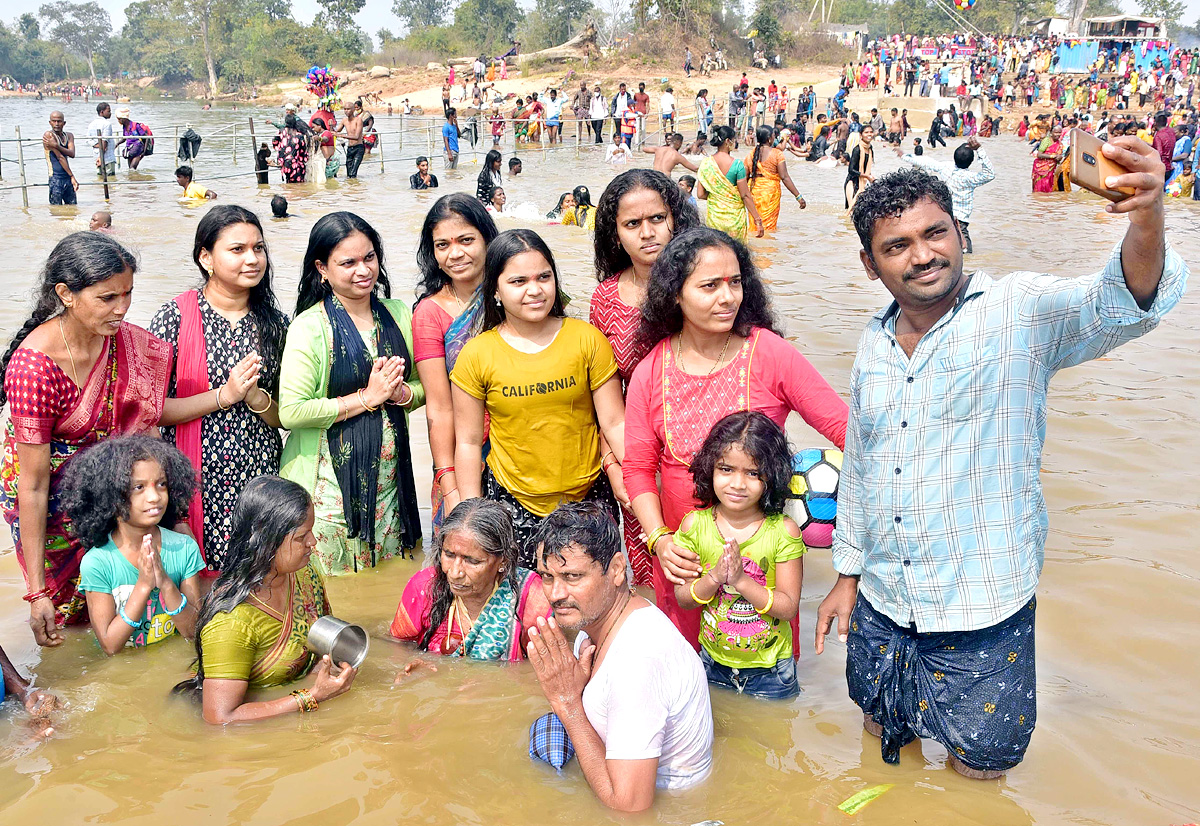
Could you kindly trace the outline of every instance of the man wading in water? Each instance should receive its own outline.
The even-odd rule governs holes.
[[[79,184],[70,167],[68,159],[76,156],[74,134],[65,131],[65,115],[60,111],[53,111],[49,119],[51,129],[44,133],[42,142],[49,155],[51,170],[49,182],[49,201],[51,205],[73,205],[77,203],[77,192]]]
[[[817,612],[816,652],[820,654],[835,617],[846,648],[849,696],[864,710],[866,730],[880,736],[884,762],[898,763],[900,748],[916,738],[932,738],[947,748],[951,766],[968,777],[995,778],[1022,761],[1036,722],[1034,639],[1035,594],[1044,556],[1048,517],[1039,477],[1047,413],[1046,387],[1055,371],[1096,358],[1154,328],[1183,295],[1189,269],[1164,239],[1163,164],[1154,149],[1132,136],[1104,145],[1104,154],[1129,172],[1107,179],[1106,187],[1133,187],[1136,194],[1106,209],[1130,217],[1126,235],[1099,274],[1077,279],[1018,272],[996,282],[984,273],[964,274],[962,244],[947,185],[925,172],[910,167],[882,177],[859,194],[852,213],[868,278],[881,281],[895,301],[871,320],[860,340],[850,379],[851,400],[832,559],[840,578]]]

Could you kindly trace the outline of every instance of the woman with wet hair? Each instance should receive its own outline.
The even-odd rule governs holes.
[[[0,490],[6,519],[12,527],[17,557],[26,579],[31,626],[38,645],[58,646],[64,639],[56,626],[87,622],[86,602],[78,588],[80,564],[85,549],[69,528],[69,520],[53,490],[57,490],[65,463],[79,450],[111,436],[142,433],[157,435],[157,424],[162,414],[171,370],[171,346],[124,320],[130,306],[137,261],[133,255],[107,233],[77,232],[57,242],[44,265],[33,312],[13,338],[0,363],[5,378],[0,400],[9,404]]]
[[[326,654],[319,662],[304,644],[312,623],[331,612],[323,578],[310,561],[318,542],[313,532],[316,519],[312,498],[301,486],[276,476],[262,476],[251,481],[241,493],[233,514],[230,553],[227,564],[203,602],[195,627],[196,674],[175,686],[175,693],[199,695],[204,720],[211,724],[244,722],[318,710],[319,705],[349,690],[357,671],[346,663],[332,663]],[[247,699],[249,691],[294,683],[315,668],[312,685],[271,700]]]
[[[658,604],[694,646],[699,645],[699,612],[681,609],[674,597],[674,585],[686,584],[702,573],[696,556],[677,547],[672,537],[686,513],[698,508],[689,467],[715,422],[742,409],[762,412],[782,428],[790,412],[797,412],[808,424],[840,448],[844,443],[848,407],[817,371],[778,330],[765,285],[745,245],[711,228],[697,228],[675,235],[654,264],[641,316],[640,338],[650,350],[635,370],[628,391],[624,481],[633,509],[649,539],[650,552],[655,555],[654,586]]]
[[[675,234],[702,225],[699,215],[684,192],[666,175],[655,170],[633,169],[616,176],[604,191],[597,206],[594,248],[596,271],[599,283],[591,298],[589,320],[608,340],[613,349],[623,390],[627,387],[635,368],[647,349],[639,340],[640,309],[644,301],[652,267],[663,249]],[[619,463],[602,437],[602,466],[621,505],[626,553],[633,567],[635,584],[648,586],[651,582],[651,561],[640,526],[630,510]]]
[[[503,181],[501,169],[503,157],[501,152],[497,149],[491,149],[487,154],[477,180],[476,197],[484,207],[492,203],[492,193],[494,188],[501,185]]]
[[[219,205],[207,212],[197,225],[192,257],[201,275],[201,284],[162,305],[149,326],[153,333],[173,346],[176,356],[167,405],[162,420],[164,438],[182,450],[199,472],[200,482],[189,510],[188,523],[206,561],[208,577],[218,574],[228,549],[231,511],[247,481],[260,475],[279,472],[282,444],[276,399],[284,341],[289,321],[278,306],[273,290],[271,262],[259,218],[252,212],[237,205]]]
[[[577,226],[589,230],[594,230],[596,221],[596,209],[591,200],[590,191],[586,186],[580,185],[575,187],[572,193],[576,206],[562,215],[562,224],[566,226]]]
[[[390,630],[395,638],[417,642],[419,650],[480,660],[518,661],[524,659],[529,629],[536,626],[537,617],[550,617],[551,611],[537,574],[518,566],[518,552],[510,514],[501,503],[481,498],[462,501],[448,514],[432,545],[433,565],[415,573],[406,586]]]

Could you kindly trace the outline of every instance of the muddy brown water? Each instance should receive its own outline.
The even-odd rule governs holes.
[[[1197,377],[1200,312],[1194,289],[1155,332],[1100,361],[1065,371],[1053,380],[1043,478],[1051,517],[1038,620],[1039,723],[1026,761],[998,783],[968,782],[950,771],[937,744],[909,745],[895,768],[884,764],[846,693],[843,647],[834,642],[820,659],[810,646],[816,608],[834,578],[825,549],[808,555],[802,605],[801,697],[776,704],[714,692],[715,770],[701,788],[659,799],[651,812],[629,818],[611,816],[595,802],[575,763],[560,777],[526,755],[528,725],[547,709],[530,668],[441,661],[439,672],[392,685],[414,650],[389,641],[386,629],[414,561],[401,561],[329,583],[335,615],[366,625],[376,643],[351,692],[311,714],[222,729],[205,726],[194,707],[167,696],[193,656],[183,639],[107,659],[85,631],[71,631],[63,648],[39,653],[28,630],[21,578],[12,553],[0,555],[0,642],[16,662],[70,703],[54,739],[34,746],[11,702],[0,715],[0,808],[4,822],[347,824],[693,823],[712,818],[732,823],[849,823],[835,806],[863,788],[889,782],[894,787],[853,817],[864,824],[1169,824],[1200,820],[1200,729],[1195,712],[1200,674],[1194,651],[1200,628],[1200,564],[1194,549],[1200,520]],[[859,332],[887,296],[860,268],[856,238],[841,208],[843,172],[788,163],[810,206],[804,213],[785,200],[779,232],[753,244],[789,336],[838,390],[845,391]],[[296,218],[265,222],[281,303],[290,311],[308,230],[320,215],[339,208],[357,211],[381,229],[396,295],[412,297],[419,223],[438,193],[473,189],[478,168],[468,150],[457,172],[433,166],[443,185],[437,193],[411,193],[407,183],[415,137],[402,154],[386,135],[387,172],[368,160],[358,183],[339,180],[318,191],[309,185],[254,187],[251,179],[209,180],[248,167],[250,141],[240,126],[237,166],[219,135],[203,144],[196,180],[267,216],[270,194],[286,193]],[[1091,194],[1031,196],[1026,147],[1008,135],[986,142],[999,173],[980,193],[972,228],[977,254],[967,262],[998,277],[1025,268],[1075,277],[1099,269],[1125,229]],[[131,320],[145,323],[161,303],[198,281],[190,256],[193,229],[203,210],[177,202],[171,141],[163,140],[138,177],[164,183],[113,190],[115,230],[142,258]],[[0,331],[5,339],[23,321],[36,272],[54,242],[103,206],[98,189],[84,191],[79,209],[49,209],[43,187],[24,211],[17,191],[0,192],[7,262],[0,280]],[[563,191],[584,182],[596,200],[612,173],[591,147],[548,153],[521,149],[525,172],[506,184],[509,205],[531,202],[543,214]],[[576,229],[500,219],[542,231],[558,258],[574,315],[584,318],[593,280],[589,237]],[[188,121],[203,132],[248,116],[180,103],[134,105],[161,138]],[[1188,261],[1198,261],[1197,204],[1168,203],[1168,238]],[[11,137],[13,123],[39,135],[52,102],[0,101],[0,137]],[[412,427],[419,490],[429,490],[429,458],[423,415]],[[67,105],[68,127],[81,133],[95,107]],[[16,179],[13,145],[4,143],[3,186]],[[821,442],[798,422],[789,429],[797,447]],[[28,162],[30,180],[44,180],[40,153]],[[889,153],[879,152],[880,171],[897,165]]]

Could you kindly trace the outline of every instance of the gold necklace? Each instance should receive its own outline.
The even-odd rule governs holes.
[[[459,296],[455,287],[452,282],[446,285],[460,309],[460,310],[465,310],[466,306],[465,302],[463,302]]]
[[[724,360],[732,334],[732,329],[728,334],[721,351],[717,360],[710,368],[706,376],[711,376],[714,371]],[[682,366],[682,330],[677,340],[676,353],[677,362]]]
[[[81,387],[78,379],[74,357],[67,339],[63,322],[63,316],[59,315],[58,319],[59,323],[60,332],[70,360],[70,365],[73,379],[77,387]]]

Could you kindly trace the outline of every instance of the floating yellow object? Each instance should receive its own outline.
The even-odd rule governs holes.
[[[838,806],[839,810],[849,815],[854,815],[868,804],[892,788],[894,784],[882,784],[862,790],[853,795]]]

